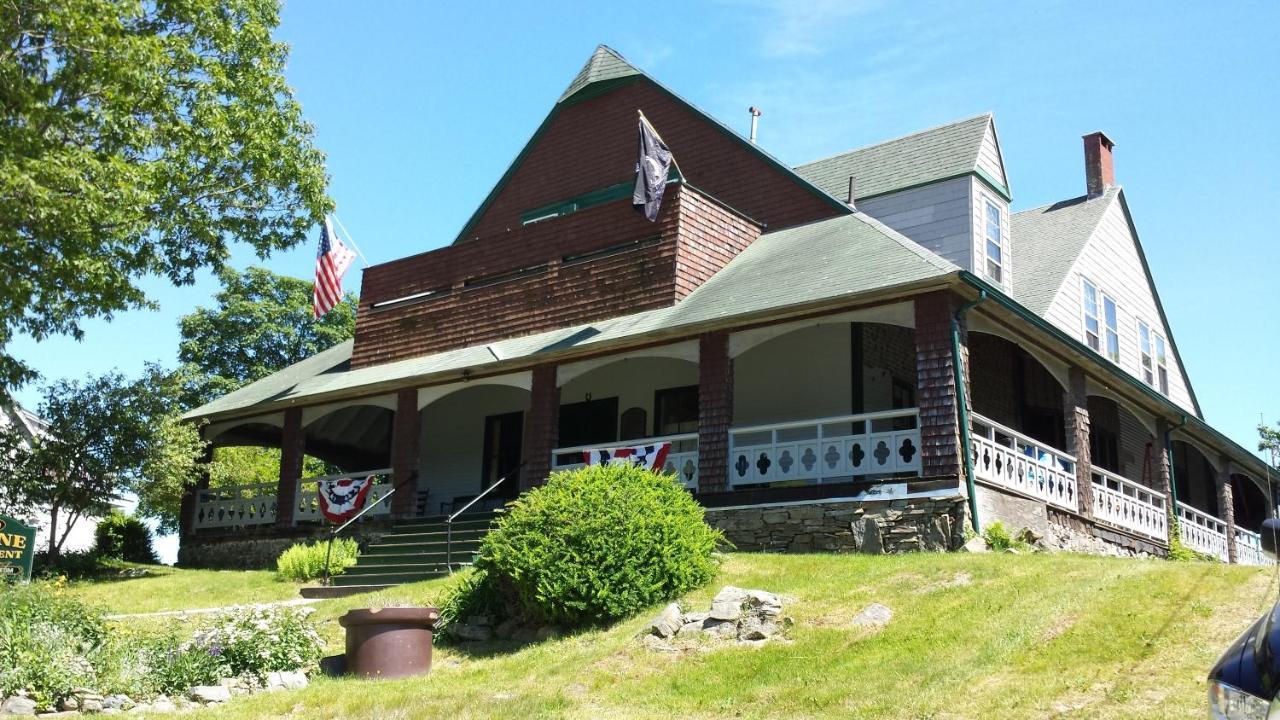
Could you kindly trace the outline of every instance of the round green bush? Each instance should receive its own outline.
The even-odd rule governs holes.
[[[158,564],[159,562],[152,546],[153,535],[150,528],[138,517],[125,514],[117,510],[113,510],[98,521],[95,531],[95,542],[94,553],[101,558],[111,558],[135,563]]]
[[[297,543],[286,549],[277,559],[277,572],[280,579],[298,582],[306,582],[323,577],[326,557],[328,552],[328,540],[321,540],[314,543]],[[356,563],[359,552],[358,542],[352,538],[338,538],[333,542],[331,555],[329,555],[329,576],[337,576]]]
[[[581,625],[621,619],[658,602],[669,600],[709,582],[717,570],[712,554],[723,536],[704,522],[702,508],[672,475],[657,474],[633,466],[607,465],[553,473],[545,486],[527,492],[510,506],[481,544],[476,567],[508,589],[525,615],[564,625]]]

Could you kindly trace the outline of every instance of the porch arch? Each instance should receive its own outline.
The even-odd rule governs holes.
[[[357,402],[314,413],[308,418],[304,409],[304,446],[306,454],[319,458],[346,471],[386,468],[391,466],[391,438],[395,411],[380,404]]]
[[[417,405],[419,412],[429,405],[451,394],[464,391],[470,388],[484,386],[505,386],[530,391],[532,386],[532,373],[528,371],[479,378],[457,383],[452,383],[419,388],[417,395]]]
[[[1182,439],[1172,440],[1174,485],[1178,501],[1216,517],[1222,517],[1219,513],[1215,464],[1194,444]]]
[[[1263,522],[1268,516],[1268,510],[1270,502],[1262,487],[1249,476],[1239,472],[1230,474],[1232,489],[1232,503],[1234,514],[1234,520],[1237,527],[1256,532],[1260,532]]]
[[[1040,355],[1030,353],[1022,346],[1004,336],[971,329],[968,336],[971,395],[974,412],[1043,443],[1059,448],[1066,448],[1064,406],[1065,384],[1050,366],[1046,366]]]
[[[694,360],[681,352],[614,357],[571,376],[560,388],[560,422],[558,447],[569,447],[588,443],[609,442],[692,432],[697,432],[699,369],[694,345]],[[624,428],[622,419],[625,415],[629,419]]]
[[[418,494],[428,513],[447,512],[478,494],[490,484],[516,468],[524,461],[523,452],[525,428],[531,397],[529,390],[504,383],[476,383],[435,398],[419,410]],[[494,491],[493,498],[513,497],[520,484],[513,478]]]
[[[1156,448],[1157,439],[1152,424],[1146,422],[1126,404],[1118,401],[1109,395],[1095,394],[1091,392],[1088,397],[1088,407],[1090,419],[1090,459],[1092,464],[1150,488],[1157,489],[1158,482],[1155,476]]]

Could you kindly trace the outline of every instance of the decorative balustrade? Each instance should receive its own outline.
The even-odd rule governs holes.
[[[907,409],[735,428],[730,429],[729,477],[731,486],[803,480],[823,481],[828,478],[845,478],[874,474],[918,473],[921,467],[918,409]]]
[[[260,483],[204,489],[198,492],[194,527],[198,529],[211,528],[235,528],[276,523],[277,514],[277,483]],[[390,499],[385,497],[392,487],[390,468],[301,479],[294,516],[295,521],[320,521],[322,517],[317,496],[316,485],[323,480],[374,477],[374,483],[366,502],[379,505],[368,512],[367,516],[387,515],[390,511]]]
[[[1237,563],[1248,565],[1269,565],[1273,562],[1263,553],[1260,534],[1240,528],[1236,528]]]
[[[194,525],[195,529],[214,528],[232,528],[274,523],[276,519],[277,499],[277,483],[257,483],[198,490]]]
[[[1166,541],[1168,537],[1168,520],[1166,499],[1164,495],[1109,471],[1096,467],[1092,468],[1093,513],[1094,518],[1161,541]]]
[[[1226,524],[1217,518],[1185,504],[1178,502],[1177,507],[1182,543],[1195,551],[1217,558],[1225,563],[1228,558]]]
[[[388,495],[393,486],[392,468],[384,468],[357,472],[315,477],[302,479],[299,484],[298,503],[294,513],[295,522],[313,521],[320,522],[324,519],[319,506],[317,486],[320,481],[372,478],[373,483],[366,501],[366,506],[375,506],[365,514],[364,518],[387,516],[390,512],[390,499]]]
[[[1077,484],[1075,472],[1075,458],[1047,445],[974,413],[972,417],[972,446],[975,478],[1024,493],[1069,510],[1077,510]]]
[[[590,450],[606,450],[611,448],[650,445],[669,442],[671,446],[664,462],[663,471],[676,474],[687,489],[696,489],[698,481],[698,433],[683,434],[635,439],[611,443],[553,449],[551,466],[553,470],[567,470],[585,466],[584,452]]]

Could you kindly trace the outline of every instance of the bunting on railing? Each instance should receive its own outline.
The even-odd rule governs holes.
[[[355,516],[364,506],[373,484],[373,475],[362,479],[348,478],[318,481],[317,486],[317,494],[321,512],[324,518],[334,523],[344,522]]]
[[[670,448],[670,441],[652,444],[633,446],[596,449],[588,449],[583,451],[584,462],[588,465],[621,464],[632,464],[654,472],[660,472],[664,467],[666,458]]]

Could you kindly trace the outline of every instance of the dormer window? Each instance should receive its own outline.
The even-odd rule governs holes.
[[[1093,283],[1086,279],[1081,282],[1083,287],[1082,302],[1085,342],[1090,348],[1101,353],[1105,341],[1105,355],[1115,363],[1120,363],[1120,352],[1118,330],[1118,307],[1112,298],[1100,292]]]
[[[1000,208],[994,203],[988,200],[986,204],[985,243],[985,273],[987,278],[997,283],[1002,283],[1004,262],[1002,248],[1002,214]]]

